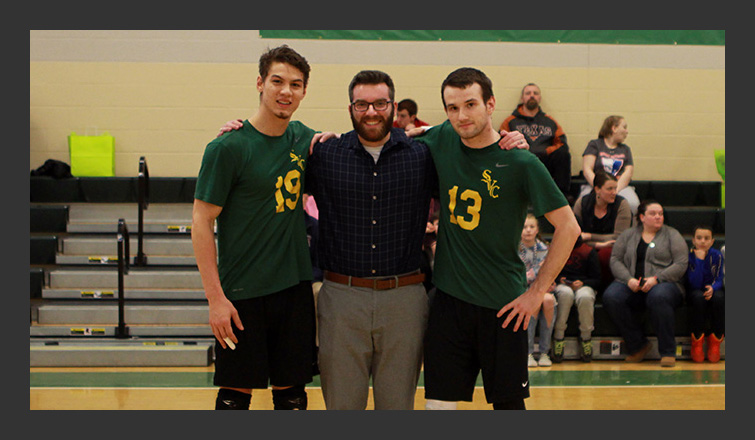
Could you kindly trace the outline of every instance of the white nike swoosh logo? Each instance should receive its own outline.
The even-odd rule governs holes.
[[[500,167],[499,168],[508,166],[508,164],[500,164],[496,163],[496,167]]]
[[[528,381],[526,381],[522,383],[522,387],[526,387],[528,383]]]

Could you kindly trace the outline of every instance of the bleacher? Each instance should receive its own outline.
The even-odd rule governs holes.
[[[49,177],[31,177],[30,193],[31,209],[31,285],[30,366],[206,366],[212,363],[214,338],[208,324],[208,310],[190,239],[192,205],[195,179],[167,178],[150,178],[146,187],[143,178],[75,178],[56,180]],[[126,229],[127,246],[123,241],[123,233],[119,228],[121,220]],[[123,302],[118,302],[122,290]]]
[[[196,178],[151,178],[147,177],[145,202],[145,177],[73,178],[57,180],[50,177],[31,177],[30,190],[30,310],[30,366],[191,366],[212,364],[214,340],[208,324],[208,310],[190,239],[191,209]],[[678,229],[690,245],[694,226],[700,223],[713,225],[716,249],[725,244],[725,211],[721,206],[721,183],[715,182],[633,181],[640,200],[653,198],[665,207],[666,223]],[[618,332],[602,307],[599,295],[595,310],[594,359],[619,359],[626,355]],[[686,307],[676,312],[677,359],[689,359],[689,336]],[[566,359],[578,359],[576,310],[572,309],[567,330]],[[118,260],[123,248],[120,219],[127,228],[127,262]],[[576,197],[583,180],[574,178],[571,191]],[[541,231],[545,237],[553,228],[546,222],[541,224]],[[648,359],[659,358],[653,337],[654,348],[648,355]],[[653,335],[648,322],[647,331]]]

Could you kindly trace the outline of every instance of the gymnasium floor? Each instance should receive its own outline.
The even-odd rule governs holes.
[[[725,410],[725,362],[696,364],[690,361],[678,361],[674,368],[661,368],[658,362],[650,360],[639,364],[628,364],[618,359],[588,362],[568,361],[549,367],[530,368],[530,398],[526,400],[527,410],[703,410]],[[30,410],[213,410],[216,389],[212,384],[213,366],[205,367],[119,368],[30,368]],[[309,410],[323,410],[324,406],[318,378],[308,386]],[[478,386],[472,403],[459,402],[459,410],[488,410],[492,408],[485,401],[482,388]],[[252,400],[252,409],[272,409],[270,390],[256,390]],[[421,378],[414,407],[419,410],[424,408],[424,394]],[[370,400],[368,410],[374,404]]]

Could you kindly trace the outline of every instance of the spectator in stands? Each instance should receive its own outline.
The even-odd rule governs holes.
[[[593,190],[577,200],[573,208],[575,215],[582,228],[581,239],[596,249],[601,265],[601,282],[600,289],[605,288],[613,279],[609,265],[612,248],[618,236],[632,225],[632,216],[628,202],[622,197],[617,194],[617,177],[600,170],[595,175]]]
[[[675,339],[675,309],[682,304],[684,297],[683,283],[688,261],[686,241],[676,229],[664,224],[664,213],[661,204],[653,200],[645,200],[638,207],[638,224],[619,235],[613,247],[610,265],[615,280],[604,291],[602,302],[610,317],[618,328],[628,351],[627,362],[641,362],[652,346],[644,333],[639,313],[645,309],[649,310],[651,324],[658,338],[658,351],[661,357],[661,367],[671,367],[675,365],[676,344]]]
[[[599,132],[598,138],[590,141],[585,149],[582,159],[582,171],[587,184],[581,188],[580,197],[588,193],[594,186],[594,180],[599,169],[618,178],[618,194],[627,200],[632,211],[632,215],[636,215],[637,209],[640,202],[634,188],[630,186],[634,168],[631,148],[624,143],[628,135],[628,128],[626,119],[621,116],[613,115],[605,119]]]
[[[309,203],[313,202],[312,197],[307,193],[302,194],[302,203],[304,207],[304,212],[306,229],[310,255],[312,263],[313,278],[312,285],[315,309],[315,316],[317,309],[317,297],[323,282],[323,273],[320,267],[318,256],[316,251],[319,238],[318,230],[319,228],[318,219],[311,214],[306,208]],[[316,344],[319,348],[319,340],[316,335]]]
[[[707,341],[708,345],[707,357],[710,362],[718,362],[720,358],[720,345],[724,337],[725,323],[725,293],[723,283],[723,268],[724,264],[722,252],[712,247],[714,241],[712,228],[708,226],[697,226],[694,231],[693,247],[689,254],[689,262],[686,275],[687,285],[687,299],[690,309],[691,345],[691,359],[696,362],[703,362],[706,356],[703,346],[707,320],[711,322],[711,329],[708,333]]]
[[[549,356],[552,334],[555,317],[556,302],[553,293],[550,291],[545,293],[542,305],[538,313],[533,314],[528,325],[528,367],[553,365]],[[528,286],[533,283],[548,252],[548,247],[540,236],[538,220],[532,213],[526,215],[519,246],[519,255],[525,265],[527,282]],[[539,327],[539,336],[538,347],[539,357],[536,361],[534,355],[534,338]]]
[[[544,164],[559,188],[566,197],[570,204],[574,204],[574,197],[570,194],[571,176],[571,157],[564,130],[554,119],[543,111],[540,106],[542,98],[540,87],[533,83],[529,83],[523,88],[519,104],[509,117],[502,122],[499,130],[523,132],[531,150]]]
[[[579,320],[579,336],[580,356],[583,362],[590,362],[592,358],[592,348],[591,335],[594,328],[594,306],[601,278],[601,268],[597,253],[594,248],[579,237],[569,258],[557,279],[557,284],[554,291],[558,305],[554,330],[553,361],[558,363],[563,360],[565,344],[564,338],[568,319],[572,306],[576,303]]]
[[[723,270],[722,268],[723,274],[723,279],[724,289],[725,287],[725,245],[722,245],[721,249],[720,249],[723,259],[724,259],[723,264]]]
[[[393,127],[404,129],[406,131],[419,127],[429,126],[430,125],[417,117],[418,111],[418,107],[415,101],[411,99],[403,99],[398,104],[396,118],[393,124]]]
[[[426,274],[424,284],[429,296],[432,300],[434,285],[432,281],[432,276],[434,264],[437,239],[437,235],[439,219],[439,211],[432,211],[429,216],[426,227],[425,236],[422,247],[423,251],[423,259],[420,267],[422,272]]]

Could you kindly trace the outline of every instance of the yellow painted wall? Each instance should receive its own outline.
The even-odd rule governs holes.
[[[73,131],[80,134],[108,132],[116,138],[116,176],[136,176],[139,157],[146,156],[152,177],[196,176],[205,146],[226,120],[251,116],[259,101],[254,86],[260,47],[278,45],[279,41],[258,41],[253,52],[246,55],[247,61],[215,62],[155,61],[161,58],[153,53],[147,61],[92,60],[62,59],[45,53],[30,58],[30,170],[39,167],[48,157],[69,162],[67,136]],[[582,51],[582,47],[551,45],[514,45],[511,53],[520,53],[521,63],[509,59],[505,66],[486,55],[494,43],[459,43],[473,53],[467,55],[492,78],[498,107],[492,121],[497,125],[515,108],[523,84],[534,81],[543,89],[543,109],[557,119],[566,132],[573,158],[572,171],[577,175],[581,166],[581,155],[588,141],[596,137],[603,119],[612,113],[626,116],[630,132],[627,142],[634,154],[636,180],[720,180],[713,159],[713,150],[725,148],[725,70],[721,61],[702,67],[680,60],[658,68],[651,63],[624,58],[621,62],[596,63],[594,53],[612,48],[592,48],[592,59],[571,62],[575,57],[565,57],[554,66],[526,64],[524,55],[530,47],[556,55],[568,51]],[[341,132],[352,130],[347,111],[347,85],[355,72],[371,67],[389,72],[396,85],[396,100],[410,96],[419,103],[421,119],[438,124],[445,119],[440,98],[440,83],[450,71],[462,65],[471,65],[469,58],[461,58],[458,65],[446,59],[441,63],[429,55],[414,62],[405,57],[379,63],[346,63],[350,57],[334,63],[333,47],[346,47],[352,51],[372,47],[376,42],[301,43],[287,42],[309,58],[312,69],[308,93],[295,118],[318,130]],[[629,47],[624,53],[641,52],[643,48]],[[700,48],[704,55],[712,49]]]

